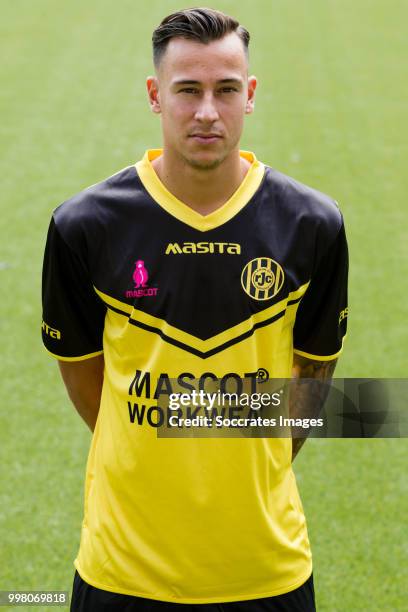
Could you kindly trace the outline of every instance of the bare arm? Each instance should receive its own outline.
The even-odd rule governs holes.
[[[329,385],[317,384],[315,386],[311,384],[304,385],[292,383],[289,409],[291,418],[317,418],[327,397],[329,390]],[[297,379],[305,378],[323,382],[331,380],[337,363],[337,359],[326,361],[319,361],[310,359],[294,354],[292,378]],[[307,437],[297,437],[293,433],[292,442],[292,462],[305,441]]]
[[[92,431],[94,430],[99,410],[103,380],[104,364],[104,359],[103,354],[99,356],[81,361],[69,362],[63,361],[59,361],[59,368],[69,396],[77,411]]]

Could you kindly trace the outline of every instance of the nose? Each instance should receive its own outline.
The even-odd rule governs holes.
[[[219,116],[214,97],[211,91],[203,95],[200,100],[195,113],[195,120],[206,123],[212,123],[218,120]]]

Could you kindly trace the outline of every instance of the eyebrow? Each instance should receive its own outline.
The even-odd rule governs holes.
[[[172,83],[173,86],[182,85],[200,85],[201,83],[200,81],[187,79],[180,79],[182,80],[177,80]],[[234,78],[226,78],[217,81],[217,84],[233,83],[241,85],[242,84],[242,80]]]

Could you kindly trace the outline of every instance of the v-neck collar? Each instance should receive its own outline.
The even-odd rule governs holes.
[[[265,168],[263,164],[257,160],[253,152],[240,151],[240,156],[248,160],[252,164],[238,188],[222,206],[208,215],[202,215],[180,200],[171,193],[160,180],[153,167],[151,162],[162,154],[162,149],[148,149],[142,159],[135,164],[138,175],[146,190],[157,203],[170,214],[188,225],[200,231],[206,231],[211,230],[225,223],[231,219],[248,203],[259,187],[264,175]]]

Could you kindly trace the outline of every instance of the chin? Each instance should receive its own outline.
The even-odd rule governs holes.
[[[209,156],[185,156],[184,158],[188,165],[194,168],[204,170],[211,170],[216,168],[223,162],[227,155]]]

